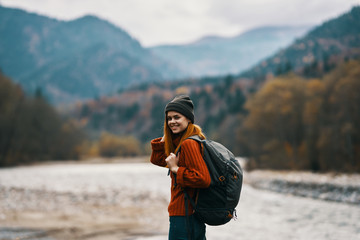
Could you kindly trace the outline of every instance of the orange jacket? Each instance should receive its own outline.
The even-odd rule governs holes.
[[[171,173],[171,199],[168,208],[169,216],[185,216],[185,207],[183,190],[185,187],[190,197],[194,197],[196,188],[205,188],[209,187],[211,180],[210,175],[205,162],[202,157],[199,143],[191,139],[187,139],[182,142],[178,165],[179,167],[176,177],[176,187],[175,182],[174,174]],[[164,142],[160,142],[161,138],[156,138],[151,141],[152,153],[150,161],[154,164],[159,166],[166,167],[166,163],[165,161],[166,157],[164,146]],[[193,209],[190,203],[189,206],[189,215],[193,214]],[[177,145],[179,142],[179,138],[173,141]]]

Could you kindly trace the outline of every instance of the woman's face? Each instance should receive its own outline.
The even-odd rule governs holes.
[[[167,114],[167,123],[173,134],[177,134],[183,132],[187,127],[190,121],[190,120],[183,115],[175,111],[169,111]]]

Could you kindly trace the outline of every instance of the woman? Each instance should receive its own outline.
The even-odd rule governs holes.
[[[168,208],[170,219],[169,240],[182,239],[197,239],[202,240],[206,239],[205,234],[205,224],[197,220],[193,215],[193,209],[190,203],[188,206],[188,216],[190,216],[188,220],[186,218],[184,194],[183,189],[185,189],[192,199],[193,199],[197,188],[205,188],[209,187],[211,180],[209,172],[205,163],[202,157],[201,148],[198,142],[187,138],[194,135],[199,135],[201,139],[206,139],[200,127],[194,123],[194,108],[193,103],[188,96],[182,95],[175,98],[166,105],[165,112],[164,136],[151,140],[152,149],[151,162],[156,165],[169,168],[171,177],[171,199]],[[180,144],[182,149],[179,150]]]

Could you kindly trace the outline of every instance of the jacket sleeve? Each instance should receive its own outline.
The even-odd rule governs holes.
[[[181,147],[180,156],[180,160],[183,159],[185,163],[185,167],[179,166],[176,178],[178,184],[182,187],[202,188],[206,188],[210,186],[211,178],[208,169],[204,160],[203,160],[199,143],[191,139],[187,139],[182,143]]]
[[[153,139],[151,142],[152,152],[150,160],[154,165],[163,166],[161,167],[166,167],[167,165],[165,161],[166,157],[165,150],[165,143],[163,142],[159,142],[161,141],[161,137],[159,138]]]

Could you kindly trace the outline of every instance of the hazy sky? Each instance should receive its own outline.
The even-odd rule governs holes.
[[[352,6],[360,5],[360,0],[0,0],[0,4],[4,6],[21,8],[44,15],[63,20],[71,20],[87,14],[93,14],[105,19],[122,28],[135,38],[140,41],[143,46],[150,46],[160,44],[188,43],[206,35],[212,35],[233,36],[254,27],[268,25],[300,25],[309,24],[316,25],[350,10]]]

